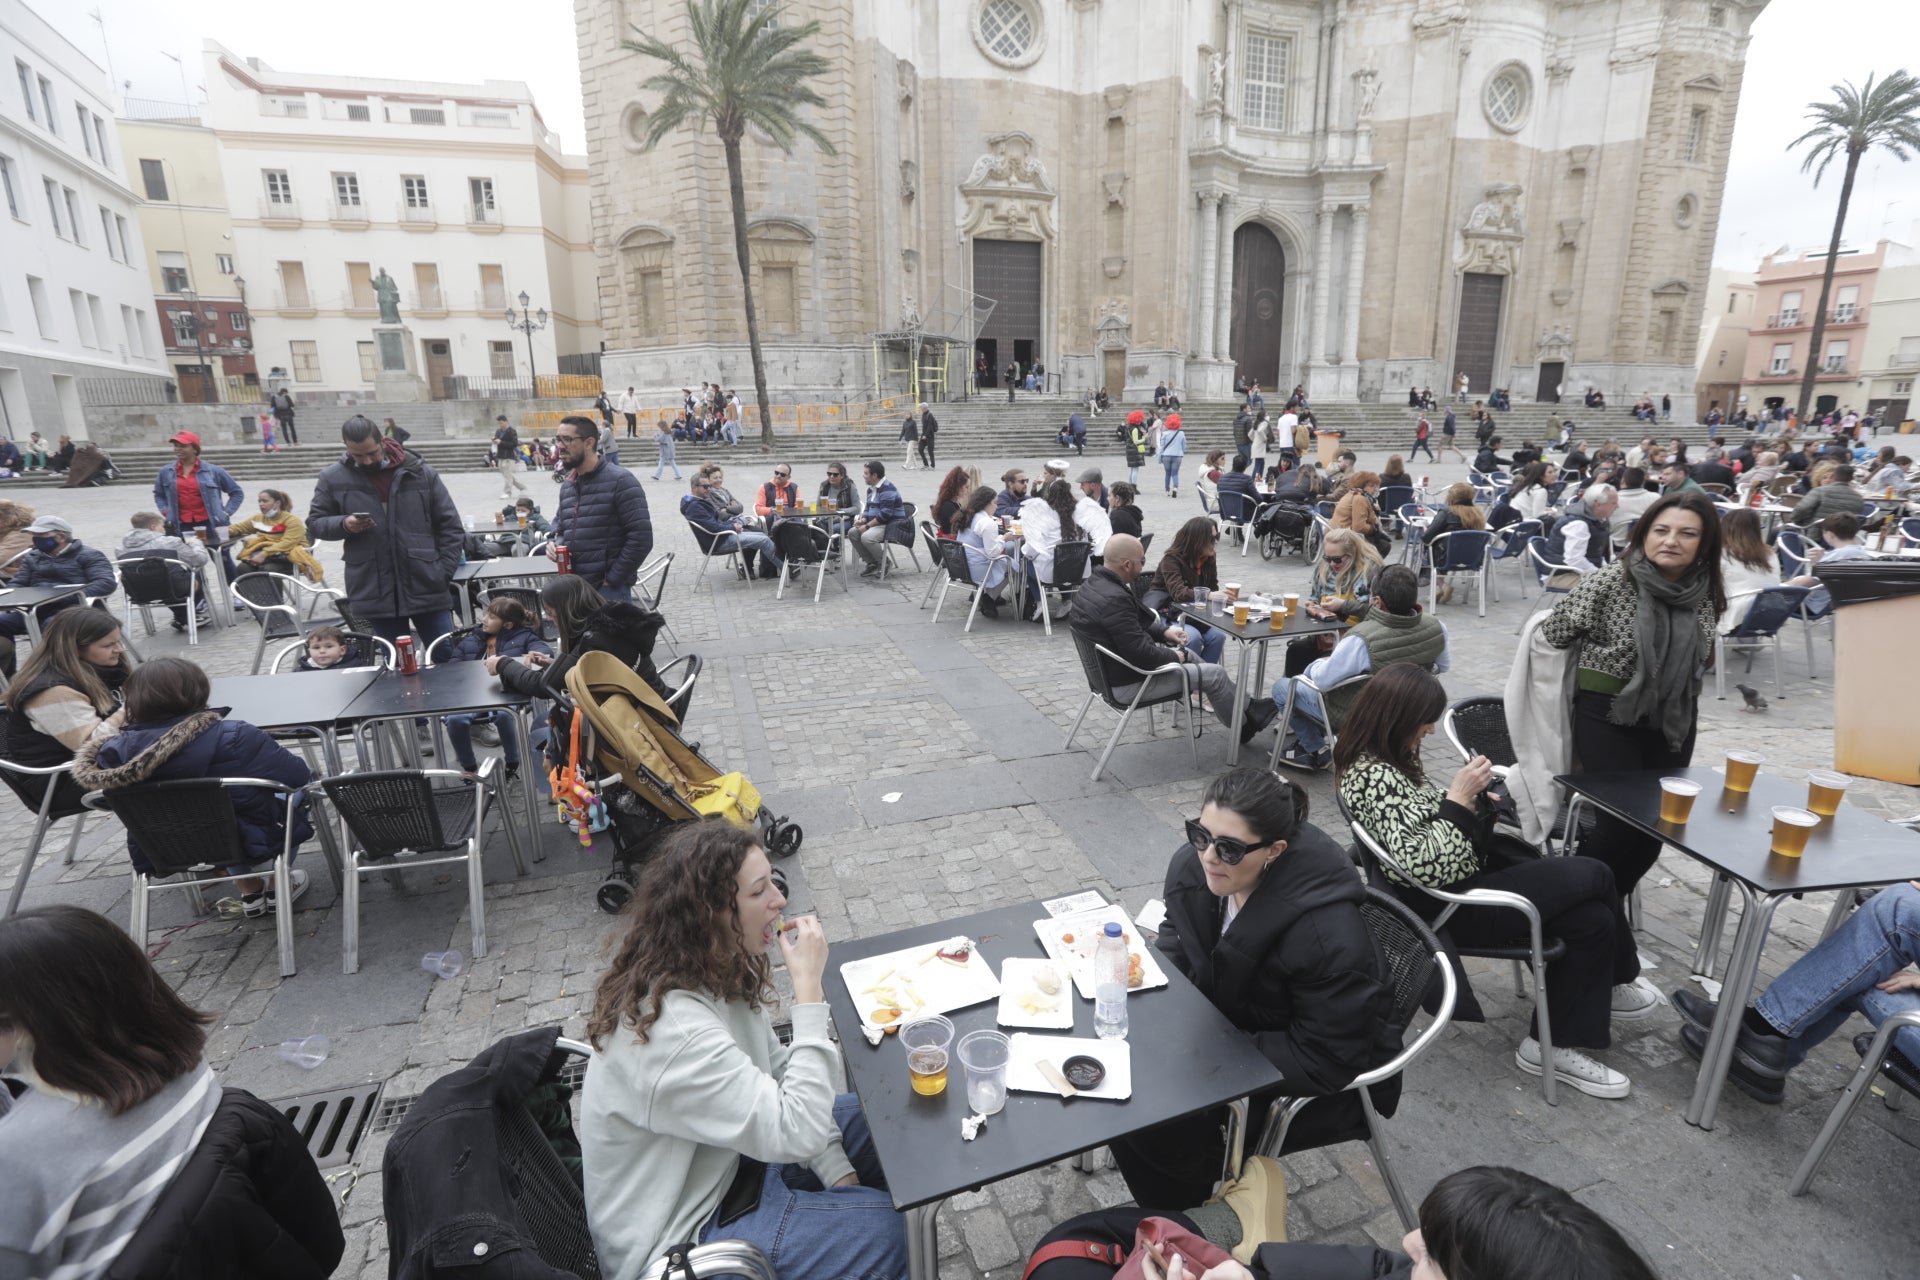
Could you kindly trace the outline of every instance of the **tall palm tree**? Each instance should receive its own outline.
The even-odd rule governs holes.
[[[710,120],[721,139],[727,167],[734,233],[764,450],[773,446],[769,398],[752,287],[741,142],[749,127],[755,127],[785,153],[791,154],[798,136],[805,136],[829,156],[837,152],[828,137],[799,115],[799,109],[826,102],[808,83],[832,70],[826,58],[800,45],[819,31],[817,20],[797,26],[776,26],[777,6],[760,0],[688,0],[687,12],[695,59],[647,33],[622,41],[622,47],[662,61],[667,67],[644,81],[641,88],[661,95],[661,101],[648,120],[644,140],[649,149],[690,119],[703,129]]]
[[[1844,153],[1845,170],[1814,319],[1811,345],[1798,396],[1797,412],[1803,421],[1808,413],[1821,358],[1830,292],[1856,174],[1863,154],[1878,145],[1904,161],[1911,151],[1920,151],[1920,79],[1901,69],[1876,84],[1872,74],[1859,89],[1849,82],[1832,86],[1833,101],[1809,103],[1808,118],[1818,123],[1790,144],[1789,149],[1810,143],[1801,171],[1814,170],[1813,182],[1816,187],[1831,161]]]

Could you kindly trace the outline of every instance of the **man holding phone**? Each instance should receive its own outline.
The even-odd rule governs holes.
[[[439,475],[416,454],[383,435],[372,421],[357,414],[342,425],[343,457],[320,473],[306,522],[313,539],[342,539],[348,607],[376,634],[392,642],[412,632],[425,644],[453,629],[449,582],[463,555],[464,529],[456,507]]]

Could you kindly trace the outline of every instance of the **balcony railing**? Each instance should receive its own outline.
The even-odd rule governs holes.
[[[444,292],[438,288],[429,288],[409,292],[408,297],[409,309],[417,313],[445,314],[447,310]]]
[[[1841,305],[1828,314],[1828,324],[1836,325],[1864,324],[1867,319],[1867,308],[1849,305]]]
[[[1768,316],[1766,323],[1763,327],[1769,329],[1779,329],[1799,327],[1803,322],[1803,312],[1798,309],[1793,309],[1774,313]]]
[[[366,207],[358,202],[347,204],[336,199],[329,202],[329,217],[331,221],[363,224],[370,221]]]
[[[302,218],[299,202],[292,198],[278,199],[262,196],[259,201],[259,215],[262,220],[300,222]]]
[[[426,228],[437,225],[437,219],[432,205],[411,205],[403,203],[399,209],[399,220],[405,226]]]
[[[1768,367],[1764,376],[1772,378],[1797,376],[1797,371],[1790,367],[1775,364]]]
[[[1841,357],[1827,359],[1823,364],[1822,372],[1826,374],[1844,374],[1847,370],[1846,359]]]
[[[488,208],[469,205],[467,213],[467,220],[470,225],[500,226],[503,222],[498,208]]]
[[[1889,368],[1920,368],[1920,353],[1897,353],[1889,357],[1887,362]]]
[[[313,292],[304,289],[290,291],[283,288],[275,288],[272,296],[273,308],[282,311],[311,312],[316,309]]]
[[[502,313],[510,306],[505,292],[489,293],[485,291],[475,291],[473,295],[473,305],[475,310],[483,312]]]

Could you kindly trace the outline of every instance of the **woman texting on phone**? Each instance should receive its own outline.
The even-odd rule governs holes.
[[[604,1276],[632,1280],[676,1244],[743,1238],[761,1248],[778,1274],[887,1278],[907,1276],[906,1232],[892,1205],[857,1098],[834,1094],[835,1056],[823,984],[828,948],[818,919],[804,916],[782,927],[785,902],[756,836],[717,817],[677,825],[660,842],[633,900],[627,931],[598,987],[587,1033],[597,1051],[588,1068],[581,1107],[587,1215]],[[777,938],[793,988],[792,1044],[783,1047],[773,1029],[769,949]]]

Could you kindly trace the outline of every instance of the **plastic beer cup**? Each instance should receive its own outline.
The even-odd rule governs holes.
[[[953,1022],[942,1016],[935,1015],[916,1019],[903,1026],[898,1034],[907,1055],[911,1087],[916,1094],[932,1096],[942,1093],[946,1087],[949,1061],[949,1050],[954,1034]]]
[[[1765,759],[1760,753],[1742,750],[1729,750],[1726,757],[1725,776],[1726,789],[1743,793],[1751,790],[1759,766]]]
[[[1660,783],[1662,793],[1660,816],[1661,821],[1677,825],[1685,824],[1689,820],[1692,804],[1702,788],[1698,782],[1683,778],[1661,778]]]
[[[1290,617],[1300,610],[1300,597],[1298,593],[1284,593],[1283,598],[1286,614]]]
[[[1807,808],[1817,815],[1827,817],[1835,815],[1851,780],[1848,776],[1828,771],[1815,770],[1808,773],[1809,795]]]
[[[1774,806],[1772,810],[1771,852],[1782,856],[1798,858],[1803,854],[1812,830],[1818,825],[1819,817],[1808,811],[1789,806]]]
[[[1249,616],[1249,604],[1244,601],[1236,601],[1233,606],[1233,614],[1235,625],[1241,627],[1246,627]]]

